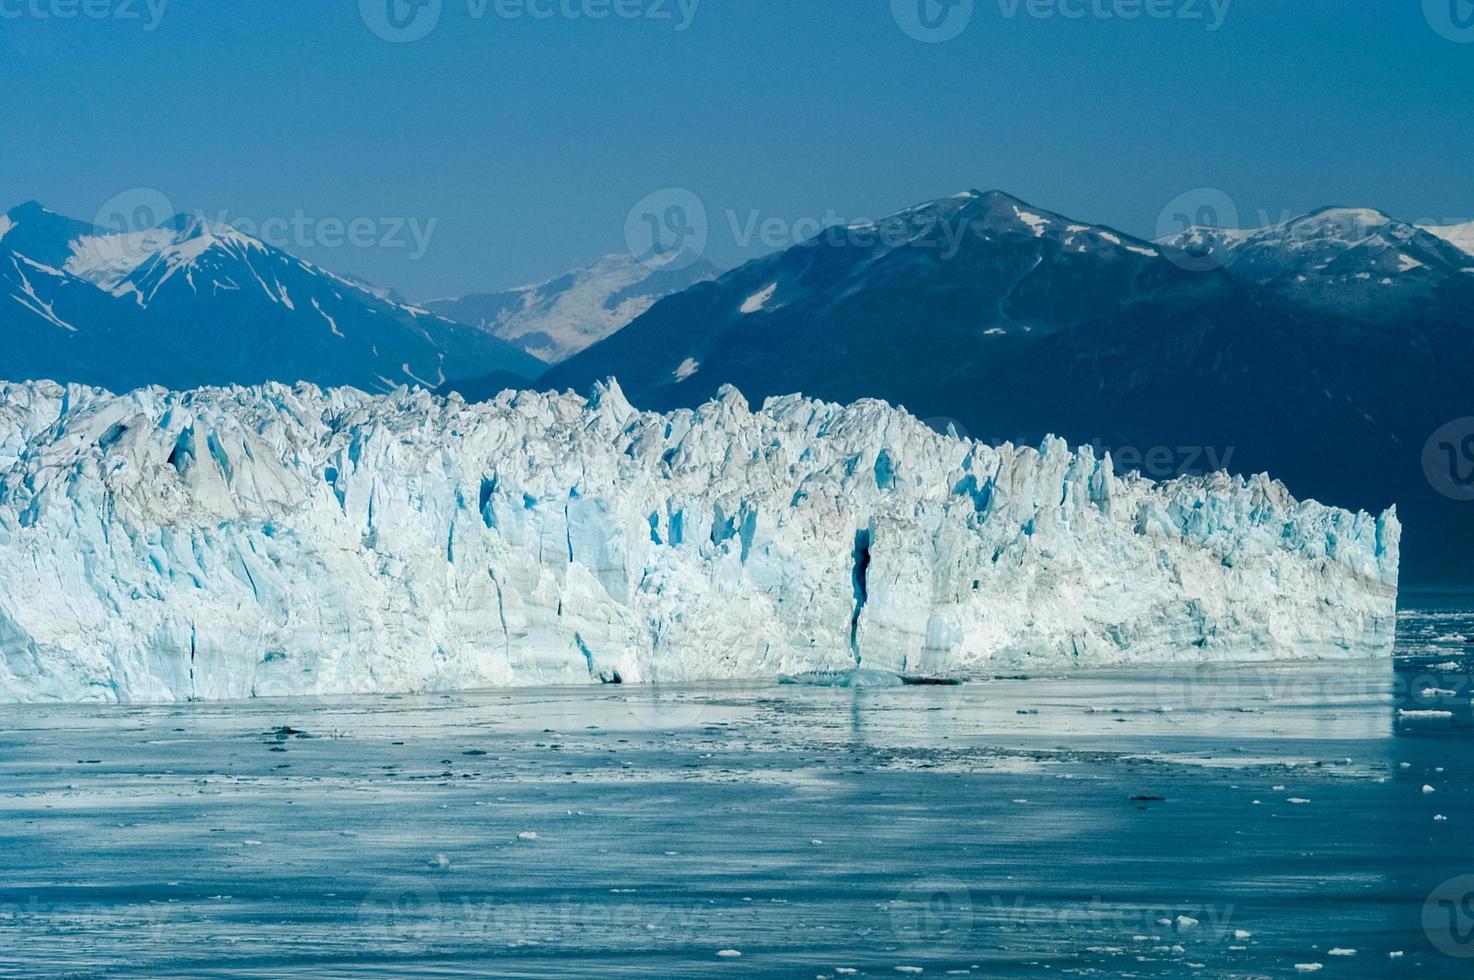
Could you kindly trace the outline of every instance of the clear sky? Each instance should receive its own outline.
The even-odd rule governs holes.
[[[234,220],[291,222],[283,245],[330,268],[393,285],[415,299],[499,288],[549,276],[625,247],[627,215],[640,199],[668,187],[689,188],[708,210],[710,258],[728,266],[782,242],[788,222],[870,218],[967,188],[1003,189],[1054,211],[1152,236],[1164,207],[1180,193],[1205,186],[1227,194],[1245,224],[1330,203],[1378,206],[1410,219],[1474,219],[1474,4],[1466,0],[1224,0],[1086,0],[920,0],[699,0],[594,0],[398,0],[398,35],[383,0],[1,0],[0,202],[31,200],[89,220],[115,195],[152,187],[176,207]],[[359,219],[357,243],[339,243],[337,224]],[[434,25],[422,39],[391,44],[374,31],[402,37]]]

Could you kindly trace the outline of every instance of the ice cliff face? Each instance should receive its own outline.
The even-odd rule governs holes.
[[[754,413],[734,389],[696,410],[642,415],[611,385],[591,397],[509,393],[480,406],[403,389],[386,397],[303,385],[168,392],[149,388],[125,396],[41,382],[0,387],[0,700],[161,700],[577,682],[667,682],[850,667],[956,674],[994,667],[1093,665],[1130,661],[1367,655],[1387,651],[1394,617],[1400,528],[1394,513],[1373,518],[1296,500],[1269,478],[1148,482],[1060,442],[996,448],[944,436],[879,401],[841,407],[787,396]]]

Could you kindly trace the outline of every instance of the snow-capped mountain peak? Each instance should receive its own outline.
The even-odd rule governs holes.
[[[881,220],[848,225],[847,230],[854,233],[881,233],[881,243],[885,248],[907,247],[922,243],[947,246],[950,252],[968,236],[983,240],[1031,238],[1055,251],[1078,253],[1129,253],[1156,259],[1160,253],[1153,244],[1104,225],[1082,223],[1033,205],[1006,192],[969,190],[945,198],[910,207]]]
[[[1320,209],[1273,225],[1254,229],[1191,228],[1160,243],[1196,255],[1211,255],[1217,264],[1230,268],[1234,276],[1285,292],[1309,295],[1344,314],[1418,301],[1430,290],[1451,279],[1457,283],[1471,264],[1467,253],[1451,241],[1459,229],[1445,229],[1442,235],[1371,208],[1335,206]]]
[[[258,285],[272,302],[292,303],[279,282],[269,284],[254,263],[259,258],[269,258],[273,255],[301,266],[306,265],[270,248],[258,240],[228,226],[197,219],[188,223],[181,232],[170,232],[167,225],[154,230],[155,236],[144,233],[115,237],[123,240],[124,253],[141,245],[163,244],[112,289],[115,295],[133,297],[140,306],[146,307],[171,280],[180,274],[191,289],[237,290]],[[173,235],[171,240],[159,235]]]
[[[384,392],[405,384],[435,386],[444,382],[447,369],[467,374],[501,371],[527,380],[543,370],[535,359],[489,335],[382,296],[365,284],[337,276],[229,226],[196,216],[178,215],[151,229],[118,234],[60,216],[34,204],[7,213],[0,278],[0,337],[8,346],[7,377],[85,381],[123,391],[144,383],[171,387],[309,380]],[[65,344],[56,338],[63,331],[77,339]]]
[[[4,232],[0,236],[5,249],[24,255],[32,260],[54,268],[63,268],[69,256],[72,242],[95,231],[92,225],[63,216],[51,211],[33,200],[10,209],[2,219]]]

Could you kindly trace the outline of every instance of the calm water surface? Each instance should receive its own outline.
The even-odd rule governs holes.
[[[977,976],[1474,976],[1474,717],[1470,704],[1474,615],[1406,613],[1395,663],[1153,670],[1061,678],[995,678],[955,688],[823,688],[760,683],[655,691],[630,687],[152,707],[6,707],[0,727],[0,975],[103,977],[714,977]]]

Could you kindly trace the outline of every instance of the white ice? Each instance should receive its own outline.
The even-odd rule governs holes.
[[[754,412],[733,388],[694,412],[638,413],[613,384],[584,397],[511,392],[480,406],[402,388],[384,397],[307,385],[115,394],[42,382],[0,385],[0,700],[146,700],[416,690],[620,680],[630,683],[789,675],[852,669],[958,675],[988,670],[1147,662],[1385,655],[1394,625],[1400,528],[1395,514],[1357,514],[1294,499],[1278,482],[1218,475],[1157,485],[1054,438],[1037,447],[991,446],[941,435],[881,401],[841,407],[789,395]]]

